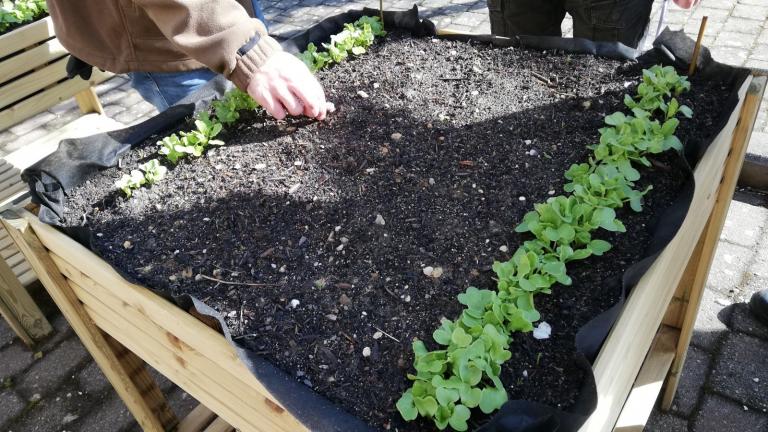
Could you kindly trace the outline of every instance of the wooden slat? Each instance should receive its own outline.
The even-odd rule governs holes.
[[[22,254],[18,252],[7,260],[0,260],[0,302],[3,303],[2,314],[25,343],[31,346],[31,340],[39,340],[51,333],[53,329],[37,305],[26,290],[18,280],[11,267],[24,261]],[[19,332],[19,326],[23,327],[23,332]]]
[[[687,263],[703,231],[706,221],[701,214],[710,214],[715,202],[715,194],[720,182],[735,129],[739,119],[743,101],[752,80],[748,79],[739,91],[741,100],[727,124],[715,139],[699,163],[694,173],[697,185],[688,215],[678,233],[632,291],[617,322],[611,331],[593,366],[598,391],[598,405],[590,418],[579,430],[583,432],[611,431],[628,395],[666,310],[662,305],[668,305],[677,287]]]
[[[102,81],[112,76],[112,74],[104,73],[94,69],[93,75],[90,82],[76,78],[66,81],[14,105],[0,112],[0,130],[4,130],[12,125],[41,112],[58,103],[70,98],[75,94],[89,87],[90,83]]]
[[[92,87],[90,87],[74,95],[77,103],[82,113],[86,114],[89,113],[95,113],[102,114],[104,113],[103,108],[99,99]]]
[[[235,429],[225,421],[221,418],[217,418],[211,425],[204,430],[204,432],[233,432]]]
[[[766,84],[766,77],[756,77],[749,87],[739,121],[732,140],[730,158],[727,163],[722,177],[723,180],[717,193],[715,206],[708,219],[706,227],[702,238],[703,244],[701,256],[696,260],[697,265],[693,273],[693,282],[690,289],[689,302],[681,328],[681,333],[674,362],[670,371],[669,380],[661,404],[662,410],[667,410],[671,407],[685,361],[706,282],[735,189],[755,122]]]
[[[23,27],[0,36],[0,58],[12,53],[23,49],[35,44],[46,40],[54,36],[53,22],[49,16],[45,18],[30,24]]]
[[[11,165],[7,164],[6,166],[7,168],[4,172],[0,173],[0,182],[5,182],[11,179],[15,178],[20,179],[21,170],[16,168]],[[0,159],[1,160],[5,161],[4,159]]]
[[[202,404],[200,404],[189,413],[178,425],[177,432],[197,432],[201,431],[212,423],[216,418],[216,414],[212,411]]]
[[[202,403],[213,409],[232,424],[244,430],[283,431],[305,430],[292,424],[287,425],[281,420],[283,409],[278,407],[250,385],[254,380],[252,374],[237,364],[214,362],[154,324],[139,311],[114,298],[94,281],[72,272],[76,271],[59,256],[52,254],[53,259],[69,280],[70,285],[83,303],[96,324],[128,347]],[[209,328],[198,321],[197,326]],[[71,280],[70,275],[77,277],[78,281]],[[243,399],[243,393],[251,396]]]
[[[21,339],[23,343],[29,347],[34,347],[34,341],[22,324],[17,318],[14,311],[0,297],[0,315],[6,322],[14,333]]]
[[[67,52],[56,37],[32,49],[23,52],[4,61],[0,62],[0,84],[4,83],[23,74],[67,55]]]
[[[67,58],[62,58],[32,73],[12,82],[0,87],[0,109],[4,108],[12,104],[61,80],[66,78],[67,74],[66,69]]]
[[[663,325],[658,333],[637,377],[614,429],[614,432],[642,432],[654,407],[663,384],[675,355],[677,341],[679,337],[679,330]]]
[[[147,432],[164,432],[161,422],[156,417],[116,357],[114,352],[99,329],[95,326],[63,277],[51,260],[46,250],[29,227],[25,220],[13,217],[9,212],[5,212],[4,217],[0,221],[23,252],[38,275],[41,281],[65,317],[124,402],[141,427]]]
[[[35,272],[31,268],[26,260],[14,269],[14,274],[16,274],[18,279],[22,286],[28,286],[33,282],[37,280],[37,276]],[[16,268],[26,267],[26,271],[17,271]]]

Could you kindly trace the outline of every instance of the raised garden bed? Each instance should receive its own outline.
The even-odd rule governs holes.
[[[429,423],[403,423],[393,405],[410,383],[404,378],[411,362],[410,339],[429,339],[441,316],[455,317],[462,310],[454,298],[469,286],[493,287],[489,265],[495,260],[507,260],[523,238],[511,231],[531,205],[563,190],[563,170],[585,159],[605,116],[621,108],[623,97],[639,79],[639,67],[587,56],[546,53],[438,40],[404,38],[395,33],[365,56],[319,74],[338,110],[325,124],[292,121],[277,124],[258,115],[244,116],[233,131],[222,134],[228,145],[207,153],[204,158],[180,163],[152,188],[136,190],[128,201],[111,185],[126,168],[104,170],[70,193],[66,220],[71,227],[84,224],[95,234],[93,247],[109,262],[135,280],[173,294],[191,294],[217,308],[240,345],[270,361],[374,427],[425,430]],[[296,428],[282,407],[311,427],[313,420],[279,389],[275,399],[250,375],[244,376],[223,339],[140,287],[128,284],[91,254],[38,222],[31,222],[57,265],[48,282],[67,285],[55,272],[63,272],[95,323],[239,428],[259,431],[258,418],[271,411],[277,420],[272,430]],[[662,153],[643,174],[642,181],[655,187],[645,198],[646,211],[618,213],[629,232],[605,236],[615,247],[604,256],[568,267],[574,285],[554,287],[552,296],[537,296],[538,310],[554,330],[551,339],[539,340],[517,333],[501,377],[511,398],[538,402],[578,412],[583,384],[594,377],[574,362],[576,330],[620,300],[624,290],[619,278],[629,266],[644,257],[661,216],[679,195],[686,179],[680,159]],[[631,297],[614,332],[608,339],[593,369],[599,397],[595,430],[612,424],[706,221],[695,217],[686,219],[678,235],[636,288],[644,298]],[[741,104],[730,114],[719,111],[731,90],[716,83],[693,79],[693,91],[683,99],[697,115],[682,123],[677,135],[687,144],[718,135],[697,168],[693,209],[709,215]],[[639,316],[648,320],[624,369],[615,361],[616,347],[626,344]],[[129,168],[156,156],[151,145],[123,155],[121,166]],[[268,403],[242,396],[249,391],[266,395]],[[187,375],[193,367],[200,383]]]

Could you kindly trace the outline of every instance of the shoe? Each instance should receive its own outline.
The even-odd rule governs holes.
[[[753,294],[749,303],[750,309],[754,317],[756,317],[759,321],[768,326],[768,289],[764,289]]]

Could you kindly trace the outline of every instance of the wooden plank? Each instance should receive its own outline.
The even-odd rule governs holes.
[[[718,135],[699,163],[694,173],[697,185],[688,215],[678,233],[632,291],[619,317],[593,366],[597,386],[598,404],[592,415],[579,431],[586,432],[611,431],[622,408],[667,308],[658,305],[668,305],[681,278],[683,271],[704,228],[706,222],[700,215],[710,213],[714,205],[716,191],[723,173],[725,163],[747,89],[751,82],[749,78],[739,91],[741,101],[724,128]]]
[[[249,393],[258,399],[258,403],[270,409],[272,421],[279,421],[286,426],[285,430],[298,431],[306,428],[295,419],[247,369],[241,362],[234,349],[222,336],[187,313],[179,309],[145,288],[126,282],[116,271],[95,255],[76,242],[50,227],[39,222],[32,214],[25,212],[24,217],[32,226],[51,253],[75,261],[77,271],[95,281],[98,280],[100,286],[129,307],[141,312],[143,320],[150,321],[165,331],[165,337],[169,338],[193,354],[198,354],[248,384]],[[238,426],[237,422],[217,411],[233,425]],[[120,339],[120,342],[132,349],[130,341]],[[214,409],[213,405],[195,395],[197,399]],[[254,412],[237,415],[257,416],[258,412]],[[150,360],[142,356],[146,361]]]
[[[57,255],[51,254],[52,259],[67,277],[74,274],[79,281],[69,280],[70,285],[83,303],[96,325],[113,335],[124,344],[202,403],[211,408],[231,423],[244,430],[285,431],[306,430],[293,424],[285,424],[280,417],[286,411],[248,384],[254,377],[246,370],[242,376],[241,364],[219,363],[214,362],[151,322],[139,311],[112,296],[94,281],[77,274],[70,264]],[[198,321],[197,326],[208,327]],[[243,399],[243,393],[251,396]]]
[[[26,345],[30,348],[34,346],[34,340],[27,332],[23,325],[19,321],[9,306],[0,297],[0,314],[7,323],[11,329],[22,341]]]
[[[14,268],[14,274],[16,274],[18,279],[22,286],[26,287],[38,279],[36,274],[31,268],[28,262],[26,260],[21,264]],[[22,270],[16,271],[17,268],[21,269],[26,267],[26,270]]]
[[[63,58],[8,84],[0,87],[1,96],[0,97],[0,109],[4,108],[18,101],[67,77],[66,66],[67,58]]]
[[[34,48],[30,49],[10,58],[0,62],[0,83],[4,83],[9,80],[56,60],[67,55],[67,51],[56,38],[54,38]]]
[[[0,130],[3,130],[23,120],[41,112],[58,103],[70,98],[75,94],[87,88],[94,82],[100,82],[112,76],[112,74],[102,72],[94,69],[93,75],[90,82],[77,78],[66,81],[25,100],[18,103],[0,112]]]
[[[166,431],[174,430],[180,421],[170,407],[167,400],[160,389],[155,380],[149,373],[146,367],[146,363],[132,352],[109,335],[105,335],[105,338],[114,351],[116,356],[147,403]]]
[[[54,32],[52,20],[49,16],[43,19],[27,25],[23,27],[0,36],[0,58],[4,57],[12,53],[26,48],[37,43],[44,41],[54,36]]]
[[[204,430],[204,432],[233,432],[235,429],[225,421],[221,418],[216,418],[213,423]]]
[[[10,179],[15,178],[20,178],[20,175],[21,171],[9,164],[6,164],[7,169],[4,172],[0,173],[0,182],[4,182]],[[3,158],[2,160],[5,162]]]
[[[202,404],[200,404],[189,413],[178,425],[177,432],[197,432],[201,431],[212,423],[216,418],[216,414],[212,411]]]
[[[31,347],[30,340],[39,340],[50,334],[53,330],[47,319],[13,272],[11,266],[24,261],[22,254],[18,252],[10,261],[0,260],[0,300],[3,304],[3,315],[17,334]],[[23,327],[23,333],[19,332],[18,326]],[[18,325],[11,323],[15,321]]]
[[[102,114],[104,113],[103,108],[98,97],[92,87],[91,87],[78,93],[74,95],[77,103],[82,113],[86,114],[89,113],[95,113]]]
[[[154,414],[129,376],[101,332],[93,323],[65,280],[52,261],[46,250],[25,221],[6,211],[0,221],[30,262],[48,292],[92,356],[122,399],[139,424],[147,432],[164,432],[162,424]]]
[[[765,89],[767,78],[763,76],[753,79],[748,91],[740,116],[739,123],[735,131],[731,145],[730,157],[725,167],[713,210],[709,217],[703,237],[702,255],[697,259],[688,307],[686,311],[677,348],[677,353],[669,374],[669,380],[663,396],[661,406],[662,410],[667,410],[671,407],[685,361],[706,282],[714,256],[735,189]]]
[[[677,341],[679,337],[679,330],[663,325],[657,334],[629,395],[614,429],[614,432],[642,432],[653,409],[675,355]]]

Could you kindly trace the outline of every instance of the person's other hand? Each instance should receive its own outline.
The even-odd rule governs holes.
[[[698,4],[701,0],[673,0],[676,5],[681,8],[685,9],[689,9],[694,6]]]
[[[303,115],[320,120],[325,119],[327,112],[333,110],[333,106],[326,101],[324,91],[320,84],[304,63],[294,56],[285,52],[279,52],[274,54],[261,66],[252,79],[247,88],[247,93],[257,101],[269,114],[279,120],[284,119],[287,114],[295,116]]]

